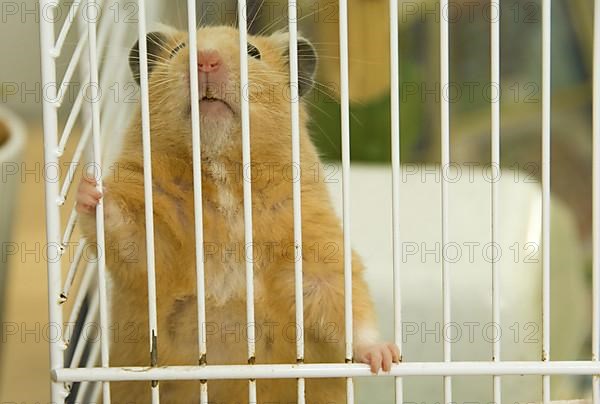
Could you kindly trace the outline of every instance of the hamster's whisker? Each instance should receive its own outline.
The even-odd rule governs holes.
[[[317,127],[319,130],[324,136],[335,151],[339,153],[341,152],[340,145],[336,145],[333,141],[331,137],[322,127],[322,126],[317,123],[316,120],[311,120],[308,125],[313,125]],[[310,135],[310,131],[309,129],[309,133]]]
[[[167,94],[169,93],[165,94],[158,102],[152,104],[156,105],[154,106],[159,106],[161,105],[171,98],[171,94]]]
[[[320,88],[313,87],[313,91],[317,91],[330,97],[335,100],[339,102],[339,88],[326,84],[313,78],[312,82],[315,86]],[[255,75],[259,77],[263,77],[270,78],[279,76],[281,78],[288,79],[288,74],[281,72],[271,72],[267,73],[261,72],[253,72],[249,80],[252,81]],[[359,100],[353,99],[351,96],[351,102],[359,106],[363,106],[367,104]],[[306,84],[311,84],[310,80],[300,77],[299,78],[299,82]],[[267,82],[267,85],[272,85],[272,82]],[[328,92],[324,91],[324,89],[330,91]],[[264,76],[260,76],[261,73]]]
[[[280,22],[281,22],[284,17],[283,15],[273,21],[269,24],[262,28],[259,32],[254,35],[258,36],[262,36],[270,29]]]
[[[332,92],[332,94],[339,94],[339,90],[333,87],[319,81],[315,79],[310,80],[300,76],[298,78],[300,83],[309,84],[314,84],[321,87],[326,89]],[[250,80],[251,82],[255,78],[261,78],[263,77],[268,79],[274,77],[272,76],[283,78],[287,81],[288,75],[284,73],[278,72],[272,72],[261,74],[263,72],[256,72],[251,75]],[[272,84],[272,82],[266,81],[267,84]]]
[[[167,48],[165,43],[159,41],[148,35],[146,37],[148,42],[150,42],[154,44],[160,48],[161,49],[167,52],[170,52],[172,49]],[[166,34],[169,35],[169,33]],[[175,38],[170,38],[173,39]]]
[[[170,59],[167,59],[159,55],[149,53],[148,56],[151,56],[155,58],[155,63],[156,65],[160,65],[167,66],[170,61]],[[135,60],[140,60],[142,59],[138,56],[131,56],[130,59]]]
[[[203,23],[204,17],[206,16],[207,10],[210,8],[206,7],[205,7],[203,12],[199,19],[196,22],[196,31],[204,25],[202,25]]]
[[[255,35],[258,36],[263,35],[269,29],[270,29],[277,24],[287,17],[286,15],[282,14],[281,16],[273,21],[268,25],[264,27],[261,31],[260,31]],[[299,22],[305,18],[309,17],[322,10],[323,8],[320,7],[310,13],[297,19],[296,21]]]
[[[168,35],[169,36],[173,43],[180,43],[184,42],[185,44],[185,42],[190,39],[186,35],[184,39],[182,40],[178,38],[171,32],[165,32],[167,36]],[[169,50],[169,51],[170,52],[172,49]]]
[[[160,80],[154,81],[148,86],[152,89],[156,89],[158,87],[164,87],[164,85],[169,83],[176,82],[173,80],[167,79],[164,79]]]
[[[316,109],[320,112],[327,116],[328,118],[333,119],[333,116],[317,105],[317,104],[310,101],[305,98],[304,97],[303,102],[304,102],[310,106],[311,108],[315,108]]]
[[[255,13],[250,23],[247,28],[247,31],[250,32],[253,25],[255,21],[259,14],[259,12],[261,9],[264,3],[264,0],[261,0],[261,2],[258,8],[259,9],[256,9]]]
[[[149,86],[150,89],[164,88],[166,84],[173,83],[177,81],[175,80],[164,79],[157,81],[153,81]]]
[[[169,82],[173,82],[177,81],[176,79],[171,77],[167,74],[160,74],[162,75],[157,74],[153,74],[152,76],[152,80],[150,80],[150,86],[151,86],[158,83]]]
[[[170,81],[166,79],[162,79],[161,81],[154,82],[149,85],[149,89],[151,93],[152,92],[168,87],[169,84],[174,83],[176,82],[174,81]]]
[[[339,60],[340,56],[329,55],[325,55],[319,52],[319,56],[314,56],[298,54],[298,60],[313,60],[326,59]],[[373,61],[357,58],[349,58],[349,61],[375,65],[380,64],[385,62],[379,62]],[[290,47],[286,44],[279,47],[274,47],[269,49],[276,50],[286,50]],[[314,48],[318,51],[316,47]]]
[[[148,41],[154,44],[160,49],[169,54],[171,53],[174,47],[175,46],[168,46],[168,44],[158,41],[153,38],[149,36],[147,36],[147,41]],[[170,42],[177,43],[183,43],[186,41],[181,41],[177,38],[171,33],[167,33],[165,34],[170,36]],[[153,56],[159,57],[161,55],[153,54]],[[169,59],[168,59],[163,57],[164,60],[171,60]]]

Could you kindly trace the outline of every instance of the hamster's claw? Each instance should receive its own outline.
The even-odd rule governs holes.
[[[391,369],[392,363],[400,363],[400,352],[397,346],[392,343],[381,343],[363,347],[356,350],[356,357],[358,361],[369,365],[372,373],[377,374],[382,368],[384,372],[389,372]]]
[[[92,214],[95,212],[95,208],[99,202],[102,196],[101,192],[97,190],[96,185],[95,179],[84,176],[80,182],[78,187],[76,199],[76,209],[78,213],[83,214]]]

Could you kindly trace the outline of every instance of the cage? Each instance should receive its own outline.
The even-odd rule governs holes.
[[[580,275],[567,269],[582,265],[579,246],[564,239],[575,230],[559,204],[551,204],[551,0],[540,1],[542,94],[541,183],[514,180],[523,173],[501,165],[500,40],[503,1],[488,2],[490,39],[489,72],[490,147],[489,164],[476,168],[455,164],[451,158],[450,27],[453,2],[442,0],[428,11],[430,3],[393,0],[388,2],[391,169],[374,175],[372,167],[352,167],[350,157],[351,135],[348,0],[334,2],[339,9],[339,76],[341,165],[331,164],[329,188],[340,216],[343,231],[344,287],[344,323],[341,329],[346,361],[338,363],[304,363],[304,338],[296,339],[296,362],[275,364],[260,363],[255,351],[256,329],[247,329],[247,364],[227,365],[211,364],[206,342],[205,265],[202,216],[201,139],[196,52],[189,52],[193,173],[194,220],[188,231],[195,236],[195,260],[198,344],[197,365],[159,364],[156,354],[162,331],[158,328],[156,270],[151,137],[147,32],[170,8],[167,2],[112,0],[90,0],[67,3],[45,0],[39,1],[42,66],[45,168],[46,197],[52,402],[111,402],[111,384],[127,381],[143,382],[154,403],[161,402],[161,384],[173,380],[197,381],[200,403],[211,402],[211,380],[247,380],[247,402],[262,402],[256,386],[263,379],[294,379],[298,404],[305,402],[310,379],[337,378],[345,380],[346,403],[456,402],[549,401],[554,398],[579,398],[587,394],[584,386],[591,380],[594,403],[600,399],[598,353],[600,349],[599,324],[600,161],[599,96],[600,2],[594,3],[593,170],[593,289],[590,315]],[[141,134],[143,141],[143,164],[148,313],[147,366],[111,366],[110,282],[105,255],[91,253],[90,244],[77,231],[78,214],[73,201],[73,184],[80,172],[93,167],[99,189],[122,145],[122,138],[137,104],[141,109]],[[400,72],[399,17],[415,6],[433,14],[439,27],[440,149],[438,165],[401,164],[401,112],[403,90]],[[399,348],[403,359],[384,375],[372,376],[367,365],[353,362],[352,245],[376,271],[367,271],[367,280],[374,289],[380,328]],[[240,92],[243,167],[251,166],[250,107],[247,46],[257,4],[240,0],[233,10],[239,28]],[[298,24],[300,7],[296,0],[287,1],[284,23],[288,30],[291,149],[291,165],[300,166],[300,126]],[[199,1],[189,0],[185,3],[187,47],[197,49],[196,30],[206,10]],[[293,181],[294,248],[301,258],[306,251],[302,241],[301,183]],[[244,244],[253,245],[252,180],[243,181]],[[255,323],[254,261],[244,258],[247,324]],[[304,331],[302,258],[294,261],[295,295],[295,324]],[[134,40],[139,40],[139,87],[133,82],[125,59]],[[106,251],[103,203],[96,208],[97,251]],[[559,342],[559,361],[550,355],[551,333]],[[580,359],[580,343],[591,345],[591,358]],[[558,243],[571,252],[550,259]],[[478,247],[477,258],[460,261],[460,256]],[[71,50],[67,38],[77,38]],[[591,344],[587,341],[588,327],[592,331]],[[561,231],[551,233],[551,223]]]

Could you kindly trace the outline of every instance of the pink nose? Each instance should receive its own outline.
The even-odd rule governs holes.
[[[220,67],[222,63],[221,58],[219,54],[216,50],[207,50],[205,51],[198,51],[198,58],[197,56],[198,64],[198,71],[207,73],[217,71]]]

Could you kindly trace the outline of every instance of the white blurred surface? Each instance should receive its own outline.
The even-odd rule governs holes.
[[[462,166],[462,175],[455,181],[455,170],[446,175],[453,181],[449,188],[449,243],[446,249],[451,266],[452,317],[455,326],[447,330],[453,343],[453,360],[492,360],[492,337],[497,329],[501,330],[501,360],[539,360],[541,356],[541,210],[540,186],[523,173],[509,170],[503,171],[500,186],[499,268],[501,272],[501,326],[492,325],[491,290],[491,250],[485,248],[491,240],[490,179],[481,168]],[[441,227],[440,177],[434,166],[404,166],[401,190],[401,236],[403,245],[402,272],[402,307],[404,338],[404,361],[443,361],[442,346]],[[391,207],[391,172],[389,166],[369,166],[353,164],[351,177],[352,243],[367,267],[366,276],[375,302],[382,334],[386,340],[393,340],[392,248]],[[574,360],[580,358],[590,331],[589,293],[585,284],[583,253],[578,242],[574,219],[564,207],[553,201],[552,209],[551,298],[551,360]],[[492,377],[454,377],[454,402],[492,402]],[[511,377],[503,377],[503,401],[507,403],[541,401],[541,377]],[[442,378],[412,377],[405,380],[405,401],[423,404],[443,402]],[[358,403],[391,403],[393,399],[393,379],[363,379],[358,381]],[[574,399],[584,394],[577,388],[581,380],[564,377],[552,377],[552,399]],[[324,169],[331,177],[330,187],[337,211],[341,213],[341,170],[332,165]]]

